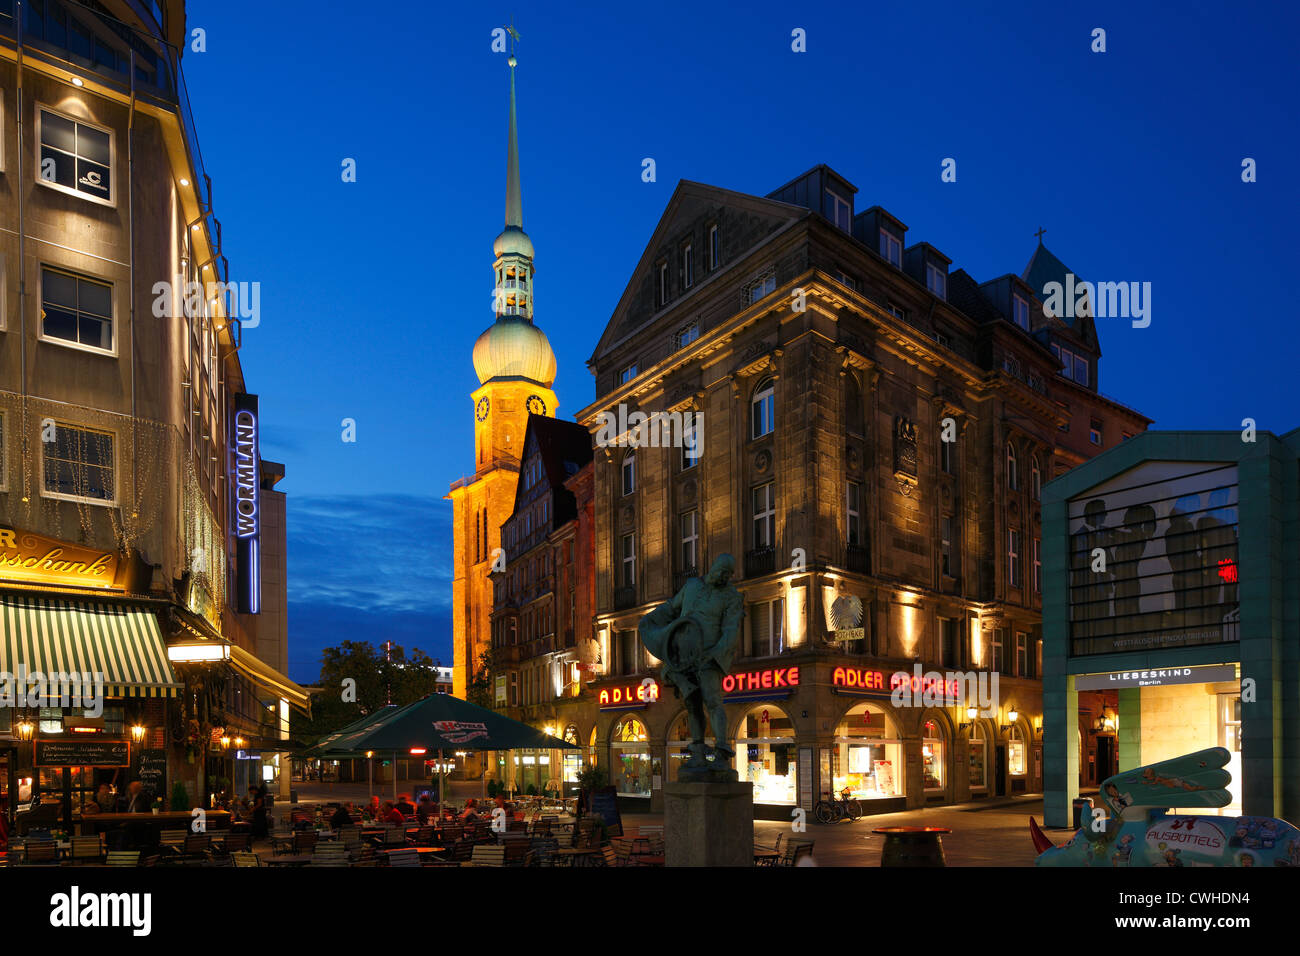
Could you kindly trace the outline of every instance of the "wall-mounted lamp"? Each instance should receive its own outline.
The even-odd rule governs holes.
[[[25,740],[31,740],[35,730],[35,724],[25,717],[18,723],[17,728],[20,739]]]
[[[1010,705],[1007,714],[1008,723],[999,726],[1002,733],[1009,733],[1011,729],[1017,722],[1019,715],[1014,705]]]
[[[977,706],[971,705],[966,708],[966,721],[959,723],[959,730],[964,730],[973,725],[978,716],[979,710]]]
[[[138,744],[142,742],[146,734],[146,727],[138,723],[131,726],[130,730],[131,736],[133,741]]]

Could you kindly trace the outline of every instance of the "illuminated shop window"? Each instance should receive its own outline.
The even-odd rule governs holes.
[[[651,778],[652,766],[647,734],[644,724],[634,716],[626,716],[615,726],[610,743],[613,782],[620,796],[647,797],[651,795]]]
[[[968,748],[969,784],[972,791],[978,792],[987,790],[987,743],[982,729],[979,723],[973,723],[970,728],[969,744]]]
[[[41,442],[43,485],[45,497],[110,504],[115,501],[115,437],[112,433],[56,422],[54,428],[54,440]]]
[[[687,748],[691,739],[688,720],[684,710],[674,722],[668,733],[666,742],[667,778],[668,782],[678,782],[680,770],[690,755]],[[704,738],[705,746],[713,747],[714,739],[711,735]]]
[[[793,723],[782,710],[770,704],[762,704],[751,710],[741,722],[736,742],[736,767],[740,782],[749,781],[753,783],[754,802],[761,804],[794,805],[797,801],[797,759]]]
[[[1022,776],[1026,774],[1026,745],[1021,731],[1018,725],[1012,725],[1008,737],[1008,762],[1010,773],[1016,776]]]
[[[832,784],[836,795],[848,788],[853,798],[862,799],[892,798],[904,795],[902,742],[892,721],[881,707],[863,702],[851,708],[837,726],[833,752]]]
[[[923,787],[928,791],[942,791],[946,784],[946,744],[943,725],[935,719],[926,720],[923,726],[922,757]]]

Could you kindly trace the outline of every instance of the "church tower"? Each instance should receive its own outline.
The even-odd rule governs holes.
[[[496,321],[481,334],[473,347],[473,363],[480,385],[471,395],[475,442],[474,476],[454,482],[448,496],[453,502],[454,556],[453,601],[453,695],[465,698],[481,654],[491,645],[492,582],[488,577],[499,542],[500,526],[512,512],[529,413],[554,417],[559,400],[551,389],[556,373],[556,360],[545,334],[533,323],[534,248],[522,224],[515,86],[516,57],[512,51],[508,59],[510,79],[505,227],[493,243]]]

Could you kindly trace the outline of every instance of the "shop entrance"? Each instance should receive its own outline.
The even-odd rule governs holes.
[[[1007,749],[1005,744],[999,743],[996,747],[995,765],[996,769],[994,782],[996,796],[1005,796],[1006,792],[1007,758]]]
[[[1097,762],[1097,782],[1103,781],[1117,772],[1115,737],[1108,735],[1098,735],[1096,740],[1097,746],[1096,758]]]

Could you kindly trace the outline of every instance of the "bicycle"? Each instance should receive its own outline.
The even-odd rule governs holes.
[[[850,799],[851,790],[847,788],[842,791],[838,800],[826,799],[827,795],[814,806],[814,817],[820,824],[830,824],[837,823],[846,817],[853,823],[863,815],[863,810],[860,802],[856,799]]]

